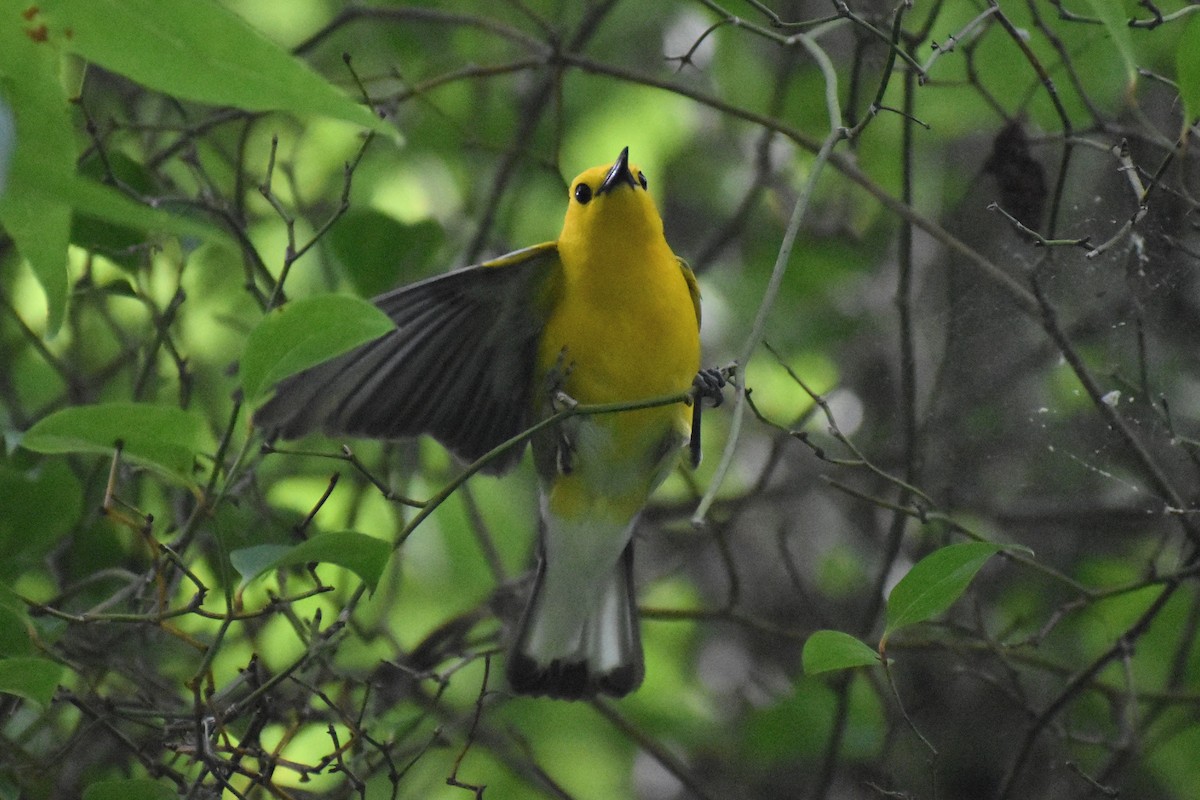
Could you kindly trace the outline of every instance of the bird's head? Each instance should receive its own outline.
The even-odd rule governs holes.
[[[560,243],[568,246],[607,247],[614,245],[635,245],[647,239],[662,239],[662,221],[652,199],[647,191],[648,181],[641,169],[629,162],[627,146],[613,164],[594,167],[583,172],[571,182],[569,202]]]

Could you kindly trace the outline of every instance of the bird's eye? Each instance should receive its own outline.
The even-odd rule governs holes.
[[[648,181],[644,173],[639,171],[638,175],[638,179],[643,189],[648,189]]]
[[[574,190],[574,197],[581,205],[586,204],[592,199],[593,192],[588,184],[580,182],[582,183],[577,184]]]

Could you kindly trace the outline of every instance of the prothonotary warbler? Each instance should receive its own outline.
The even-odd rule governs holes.
[[[388,439],[429,433],[462,458],[475,460],[572,401],[582,404],[630,403],[690,391],[719,403],[722,378],[715,370],[700,371],[700,297],[692,270],[670,250],[643,171],[629,163],[627,147],[612,165],[588,169],[571,182],[564,224],[559,239],[394,290],[374,301],[395,321],[396,331],[284,380],[254,418],[269,436],[296,437],[310,431]],[[620,697],[639,687],[645,673],[632,578],[632,534],[642,507],[675,465],[691,435],[694,462],[699,456],[692,409],[681,403],[567,418],[531,437],[540,488],[539,568],[506,665],[509,684],[518,693],[576,699],[603,693]],[[494,473],[514,465],[524,448],[513,447],[487,466]]]

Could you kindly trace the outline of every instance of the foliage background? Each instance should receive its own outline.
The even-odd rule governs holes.
[[[8,165],[0,200],[0,406],[7,444],[0,473],[0,797],[463,797],[707,797],[1195,797],[1200,781],[1200,585],[1197,581],[1200,359],[1196,160],[1186,139],[1200,101],[1200,7],[1179,2],[709,2],[344,3],[333,0],[21,4],[0,2],[0,161]],[[250,334],[285,297],[362,296],[557,235],[568,177],[628,147],[649,176],[674,247],[701,275],[708,364],[739,360],[749,399],[706,414],[706,464],[671,478],[637,533],[648,674],[644,688],[622,702],[564,703],[509,696],[498,667],[529,564],[536,506],[531,469],[454,484],[463,471],[434,444],[311,440],[264,453],[248,422],[245,368]],[[973,538],[1006,545],[958,595],[921,582],[936,606],[910,626],[889,625],[888,591],[925,554]],[[890,664],[818,673],[805,642],[816,629],[839,629],[886,651]],[[407,536],[415,511],[400,498],[428,498],[456,489]],[[308,329],[344,334],[361,310],[310,319]],[[689,523],[708,490],[703,526]],[[789,220],[801,224],[788,260]]]

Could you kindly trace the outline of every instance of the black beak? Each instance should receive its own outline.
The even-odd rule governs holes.
[[[610,191],[622,183],[627,183],[630,187],[637,188],[637,183],[629,168],[628,161],[628,147],[624,147],[620,154],[595,193],[597,197]]]

